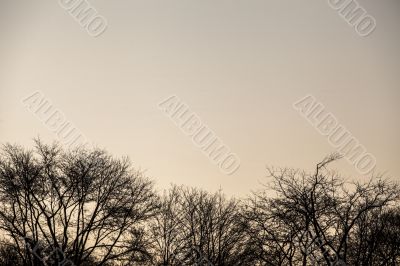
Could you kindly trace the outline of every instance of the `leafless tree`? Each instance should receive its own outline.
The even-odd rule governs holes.
[[[212,193],[200,189],[174,186],[159,196],[154,192],[152,183],[138,171],[133,170],[127,158],[115,159],[103,150],[82,148],[66,151],[56,144],[46,145],[37,140],[34,149],[28,150],[16,145],[3,145],[0,156],[0,265],[83,265],[87,266],[96,265],[219,265],[294,265],[400,265],[400,190],[398,184],[375,176],[365,182],[346,181],[337,172],[329,170],[328,165],[341,157],[336,154],[330,155],[317,165],[313,173],[287,168],[268,168],[268,174],[274,181],[244,200],[229,199],[220,191]]]
[[[242,227],[239,202],[236,200],[227,200],[224,195],[220,192],[212,194],[201,190],[174,186],[165,196],[163,202],[163,212],[158,216],[156,225],[153,229],[154,237],[157,241],[157,249],[156,254],[160,254],[159,264],[164,265],[244,265],[246,257],[244,253],[246,249],[245,245],[247,237]]]
[[[357,226],[365,216],[370,214],[377,210],[386,209],[394,204],[398,204],[399,196],[399,188],[397,184],[375,177],[365,183],[353,182],[347,182],[336,173],[327,169],[327,165],[341,157],[334,153],[317,165],[315,171],[312,175],[300,170],[288,169],[277,169],[269,168],[268,172],[274,181],[272,188],[278,196],[274,197],[264,191],[258,192],[248,201],[246,210],[244,214],[249,221],[249,233],[256,249],[260,261],[267,265],[308,265],[314,261],[320,264],[331,265],[339,262],[346,263],[350,260],[349,256],[351,241],[357,232]]]
[[[150,257],[146,243],[145,224],[154,214],[158,207],[152,183],[139,172],[132,170],[127,159],[114,159],[104,151],[98,149],[90,150],[82,148],[71,151],[63,151],[58,144],[46,145],[37,140],[34,150],[27,150],[15,145],[8,144],[3,146],[0,157],[0,229],[14,246],[24,265],[56,264],[67,259],[77,265],[87,264],[91,261],[95,261],[97,265],[106,265],[111,261],[116,264],[145,260]]]
[[[182,212],[180,201],[181,197],[179,189],[177,186],[173,186],[169,191],[164,191],[164,195],[160,196],[161,207],[158,213],[150,223],[149,228],[152,236],[153,244],[153,252],[154,256],[153,261],[155,265],[180,265],[185,258],[182,257],[189,248],[183,233],[185,229],[179,217],[181,216]]]
[[[395,207],[391,208],[379,208],[371,212],[362,215],[362,217],[356,222],[354,236],[350,238],[349,245],[350,246],[348,260],[350,265],[400,265],[400,209]]]

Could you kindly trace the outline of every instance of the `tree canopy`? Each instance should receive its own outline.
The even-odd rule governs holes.
[[[155,190],[154,183],[141,172],[133,168],[128,158],[115,158],[104,150],[81,148],[66,151],[58,144],[47,145],[36,139],[34,149],[28,149],[17,145],[5,144],[0,149],[0,265],[222,265],[400,265],[400,190],[398,184],[390,180],[374,176],[362,183],[346,180],[329,168],[330,163],[341,158],[336,154],[330,155],[317,164],[313,173],[296,169],[284,168],[268,168],[266,174],[274,180],[247,197],[239,199],[226,197],[221,191],[211,192],[200,189],[174,185],[160,193]]]

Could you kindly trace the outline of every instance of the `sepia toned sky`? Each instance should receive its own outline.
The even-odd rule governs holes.
[[[228,195],[244,195],[267,181],[265,166],[284,166],[311,170],[315,163],[334,150],[325,137],[319,134],[292,106],[293,102],[309,94],[314,96],[376,157],[378,170],[400,181],[400,123],[399,119],[400,109],[400,2],[396,0],[359,0],[360,5],[376,20],[376,30],[370,35],[362,38],[326,1],[266,0],[217,1],[213,0],[166,1],[144,0],[95,0],[89,1],[108,22],[107,30],[96,38],[90,36],[57,1],[3,0],[0,5],[0,141],[33,146],[32,138],[39,136],[46,141],[57,140],[56,136],[20,102],[38,89],[84,134],[92,145],[105,148],[117,156],[128,155],[136,167],[146,171],[147,175],[155,180],[160,189],[172,183],[195,186],[215,191],[221,187]],[[158,107],[158,103],[171,95],[176,95],[240,157],[241,163],[239,170],[232,175],[224,175]],[[332,166],[350,178],[365,179],[344,159]]]

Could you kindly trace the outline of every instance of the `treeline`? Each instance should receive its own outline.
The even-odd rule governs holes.
[[[10,144],[3,145],[0,156],[0,265],[270,265],[400,265],[400,189],[396,183],[376,177],[362,183],[346,181],[335,172],[328,169],[328,164],[340,158],[335,153],[317,164],[313,173],[292,169],[268,169],[268,175],[274,181],[243,199],[227,198],[222,192],[212,193],[199,189],[175,186],[160,194],[155,191],[152,181],[133,169],[127,158],[117,159],[100,149],[90,150],[82,148],[66,152],[58,144],[47,145],[37,140],[33,150]]]

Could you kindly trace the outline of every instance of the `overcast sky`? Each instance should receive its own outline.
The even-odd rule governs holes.
[[[267,165],[312,169],[315,163],[334,150],[327,140],[292,107],[293,102],[309,94],[314,96],[377,158],[377,169],[395,177],[399,177],[400,123],[400,86],[400,0],[359,0],[360,5],[376,20],[376,29],[368,37],[362,37],[324,0],[303,1],[293,0],[244,0],[238,1],[194,0],[184,1],[124,0],[93,0],[89,2],[109,23],[104,33],[94,39],[57,1],[8,0],[0,2],[0,141],[33,146],[32,138],[39,136],[46,141],[57,140],[56,136],[20,102],[24,98],[38,89],[84,134],[92,145],[105,148],[117,156],[129,155],[134,166],[143,170],[162,188],[172,183],[201,187],[210,190],[222,189],[230,195],[243,195],[258,187],[260,182],[268,182],[265,169]],[[156,105],[171,95],[176,95],[240,157],[241,167],[232,175],[223,174]],[[343,160],[333,165],[345,176],[364,179],[349,162]]]

